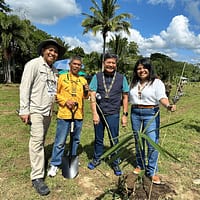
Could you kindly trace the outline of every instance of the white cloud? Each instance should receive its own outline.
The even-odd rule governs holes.
[[[140,54],[144,56],[149,56],[153,53],[162,53],[176,60],[187,60],[193,62],[192,58],[188,57],[187,59],[184,55],[179,54],[178,51],[184,51],[193,52],[198,58],[200,53],[200,34],[196,35],[189,30],[189,22],[188,18],[182,15],[174,17],[169,25],[165,30],[161,31],[159,35],[153,35],[152,37],[148,38],[143,37],[139,31],[134,29],[130,29],[130,36],[122,32],[122,37],[128,38],[128,42],[133,41],[137,43],[139,48]],[[101,34],[99,33],[95,36],[90,32],[84,36],[86,36],[88,40],[87,42],[82,42],[77,38],[63,37],[65,41],[72,47],[80,46],[85,49],[86,54],[93,51],[102,52],[102,43],[103,43]],[[107,39],[108,42],[113,34],[109,33]]]
[[[163,4],[168,4],[169,8],[171,8],[171,9],[175,7],[176,5],[176,7],[180,7],[180,4],[184,6],[184,10],[188,12],[189,15],[193,18],[200,24],[200,1],[198,0],[181,0],[177,1],[173,0],[148,0],[147,2],[150,4],[154,5]]]
[[[148,0],[148,3],[153,5],[164,4],[168,4],[169,8],[180,7],[180,5],[182,5],[185,12],[186,11],[189,15],[189,17],[195,19],[198,24],[194,25],[195,24],[189,24],[189,19],[183,15],[175,16],[172,20],[167,29],[162,31],[159,36],[165,41],[166,45],[167,46],[163,49],[157,49],[157,53],[160,50],[164,53],[175,59],[181,59],[183,60],[184,55],[179,52],[188,51],[188,58],[184,58],[189,60],[192,62],[197,61],[196,57],[200,57],[200,34],[196,35],[188,28],[192,27],[197,30],[200,29],[199,25],[200,23],[200,1],[198,0],[182,0],[178,1],[172,0]],[[149,42],[149,39],[153,39],[154,38],[150,38],[146,40]],[[191,55],[192,51],[195,54]],[[192,57],[192,56],[196,58],[192,58]],[[200,62],[200,58],[199,61],[197,62]]]
[[[5,0],[6,3],[13,9],[14,13],[22,17],[30,20],[31,22],[43,24],[54,24],[60,19],[69,16],[77,15],[81,12],[76,3],[75,0],[25,0],[27,1],[21,0],[14,1],[12,0]]]
[[[200,48],[200,33],[199,35],[195,35],[194,33],[189,30],[189,22],[188,18],[182,15],[179,15],[174,17],[168,27],[164,30],[158,35],[153,35],[152,37],[148,38],[144,38],[137,30],[131,29],[131,33],[130,36],[125,36],[129,38],[129,41],[133,41],[137,43],[139,47],[140,53],[145,56],[150,56],[151,53],[159,52],[165,54],[174,59],[182,59],[178,53],[177,52],[178,48],[179,49],[183,51],[192,51],[195,53],[200,54],[199,50]]]
[[[132,41],[136,42],[138,45],[140,53],[144,56],[150,56],[150,54],[158,52],[167,55],[173,59],[178,60],[187,59],[180,56],[183,56],[177,52],[180,51],[185,51],[192,52],[196,54],[200,54],[200,35],[195,35],[189,28],[190,26],[188,18],[182,15],[178,15],[173,18],[170,23],[168,27],[164,30],[159,33],[161,34],[154,34],[152,37],[148,38],[143,37],[139,31],[135,29],[130,29],[130,36],[122,32],[122,37],[127,37],[129,42]],[[102,52],[102,37],[99,33],[96,37],[91,33],[87,34],[88,40],[87,45],[84,45],[87,52],[95,51]],[[108,34],[108,40],[110,39],[112,34]]]
[[[83,48],[88,45],[87,44],[86,42],[82,42],[79,38],[75,37],[71,37],[63,36],[63,41],[64,39],[65,43],[69,44],[71,50],[72,49],[76,47],[81,47]]]
[[[194,0],[190,1],[186,1],[185,4],[186,2],[186,9],[189,14],[199,23],[200,23],[200,1]]]
[[[171,8],[173,8],[176,2],[175,0],[148,0],[148,3],[151,4],[155,5],[160,4],[169,4],[167,5]]]
[[[182,15],[180,15],[173,18],[169,26],[166,31],[163,31],[162,30],[161,35],[165,40],[169,42],[169,45],[174,46],[178,46],[183,48],[190,49],[200,48],[200,42],[199,37],[194,35],[194,33],[189,30],[189,19]]]
[[[102,47],[103,39],[102,41],[102,36],[99,32],[95,37],[91,32],[88,33],[84,35],[88,38],[87,42],[84,42],[79,39],[80,38],[75,37],[71,37],[63,36],[63,40],[68,44],[69,44],[71,50],[72,49],[76,47],[82,47],[84,49],[85,53],[89,53],[93,51],[102,52]]]
[[[168,27],[157,34],[152,35],[151,37],[147,38],[141,35],[140,31],[135,29],[130,29],[130,35],[123,33],[122,34],[123,37],[127,37],[129,42],[133,41],[137,43],[141,55],[148,56],[153,53],[159,52],[167,55],[173,59],[177,60],[181,60],[188,59],[188,62],[194,60],[194,58],[200,58],[200,34],[196,35],[190,29],[191,25],[189,19],[183,15],[179,15],[173,17]],[[33,23],[48,24],[53,24],[62,18],[70,16],[80,15],[81,11],[77,4],[75,0],[25,0],[5,0],[6,3],[10,5],[14,9],[17,14],[27,18]],[[77,47],[81,47],[88,53],[93,51],[102,52],[102,45],[103,43],[101,34],[97,34],[95,37],[92,33],[88,33],[84,35],[84,41],[76,36],[70,37],[67,33],[63,36],[63,40],[71,46],[71,48]],[[180,3],[185,6],[185,8],[196,20],[200,22],[200,4],[199,0],[180,0]],[[178,5],[177,3],[175,6],[175,0],[148,0],[147,2],[153,5],[162,4],[167,4],[171,8]],[[188,58],[184,57],[183,51],[187,51]],[[112,34],[108,34],[108,39],[107,41],[111,38]],[[193,53],[193,58],[188,57]]]

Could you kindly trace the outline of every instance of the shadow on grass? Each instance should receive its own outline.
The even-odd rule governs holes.
[[[119,153],[118,151],[117,155],[114,155],[112,159],[111,157],[105,159],[104,162],[105,162],[109,165],[111,165],[112,161],[118,157],[120,157],[120,163],[126,163],[126,165],[130,165],[134,167],[136,167],[136,161],[135,154],[132,149],[125,148],[123,147]],[[94,141],[87,145],[84,146],[78,149],[80,153],[84,152],[86,153],[89,160],[91,160],[93,159],[94,149]],[[108,151],[111,148],[108,146],[104,146],[104,152]],[[125,164],[124,165],[125,167]]]
[[[47,171],[49,164],[49,160],[51,157],[53,146],[54,143],[50,144],[48,144],[48,145],[44,147],[45,157],[45,172],[47,172]],[[45,173],[45,178],[47,174]]]
[[[200,126],[189,124],[187,125],[185,125],[184,128],[189,130],[194,129],[196,129],[194,130],[200,133]]]

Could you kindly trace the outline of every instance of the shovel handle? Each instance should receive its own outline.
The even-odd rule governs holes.
[[[70,132],[73,133],[74,131],[74,121],[72,121],[71,124]]]
[[[73,109],[70,109],[70,110],[72,114],[72,119],[71,126],[71,130],[70,128],[71,134],[74,130],[74,117],[76,112],[78,108],[78,104],[76,101]]]

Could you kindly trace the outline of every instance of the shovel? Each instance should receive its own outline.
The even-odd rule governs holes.
[[[78,103],[76,103],[73,109],[70,110],[72,114],[72,119],[70,133],[70,140],[69,145],[70,143],[70,149],[67,155],[62,157],[62,175],[66,178],[71,179],[75,178],[78,174],[79,170],[79,163],[78,156],[73,156],[72,154],[73,142],[74,124],[74,117],[76,110],[77,112],[78,107]]]

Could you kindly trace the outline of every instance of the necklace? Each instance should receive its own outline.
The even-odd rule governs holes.
[[[67,73],[67,78],[71,83],[72,90],[71,91],[71,96],[76,96],[76,91],[78,83],[79,81],[80,83],[80,81],[79,77],[74,78],[76,77],[74,76],[73,76],[69,73],[68,75]],[[74,80],[75,79],[77,80]]]
[[[109,87],[107,88],[105,81],[105,77],[103,73],[103,83],[105,91],[106,95],[105,93],[105,98],[109,99],[107,98],[109,98],[109,94],[113,86],[116,76],[116,72],[115,72],[113,77],[112,80],[112,81]]]
[[[146,86],[147,86],[149,82],[147,82],[141,85],[139,81],[138,86],[138,97],[141,101],[142,97],[142,92]]]

